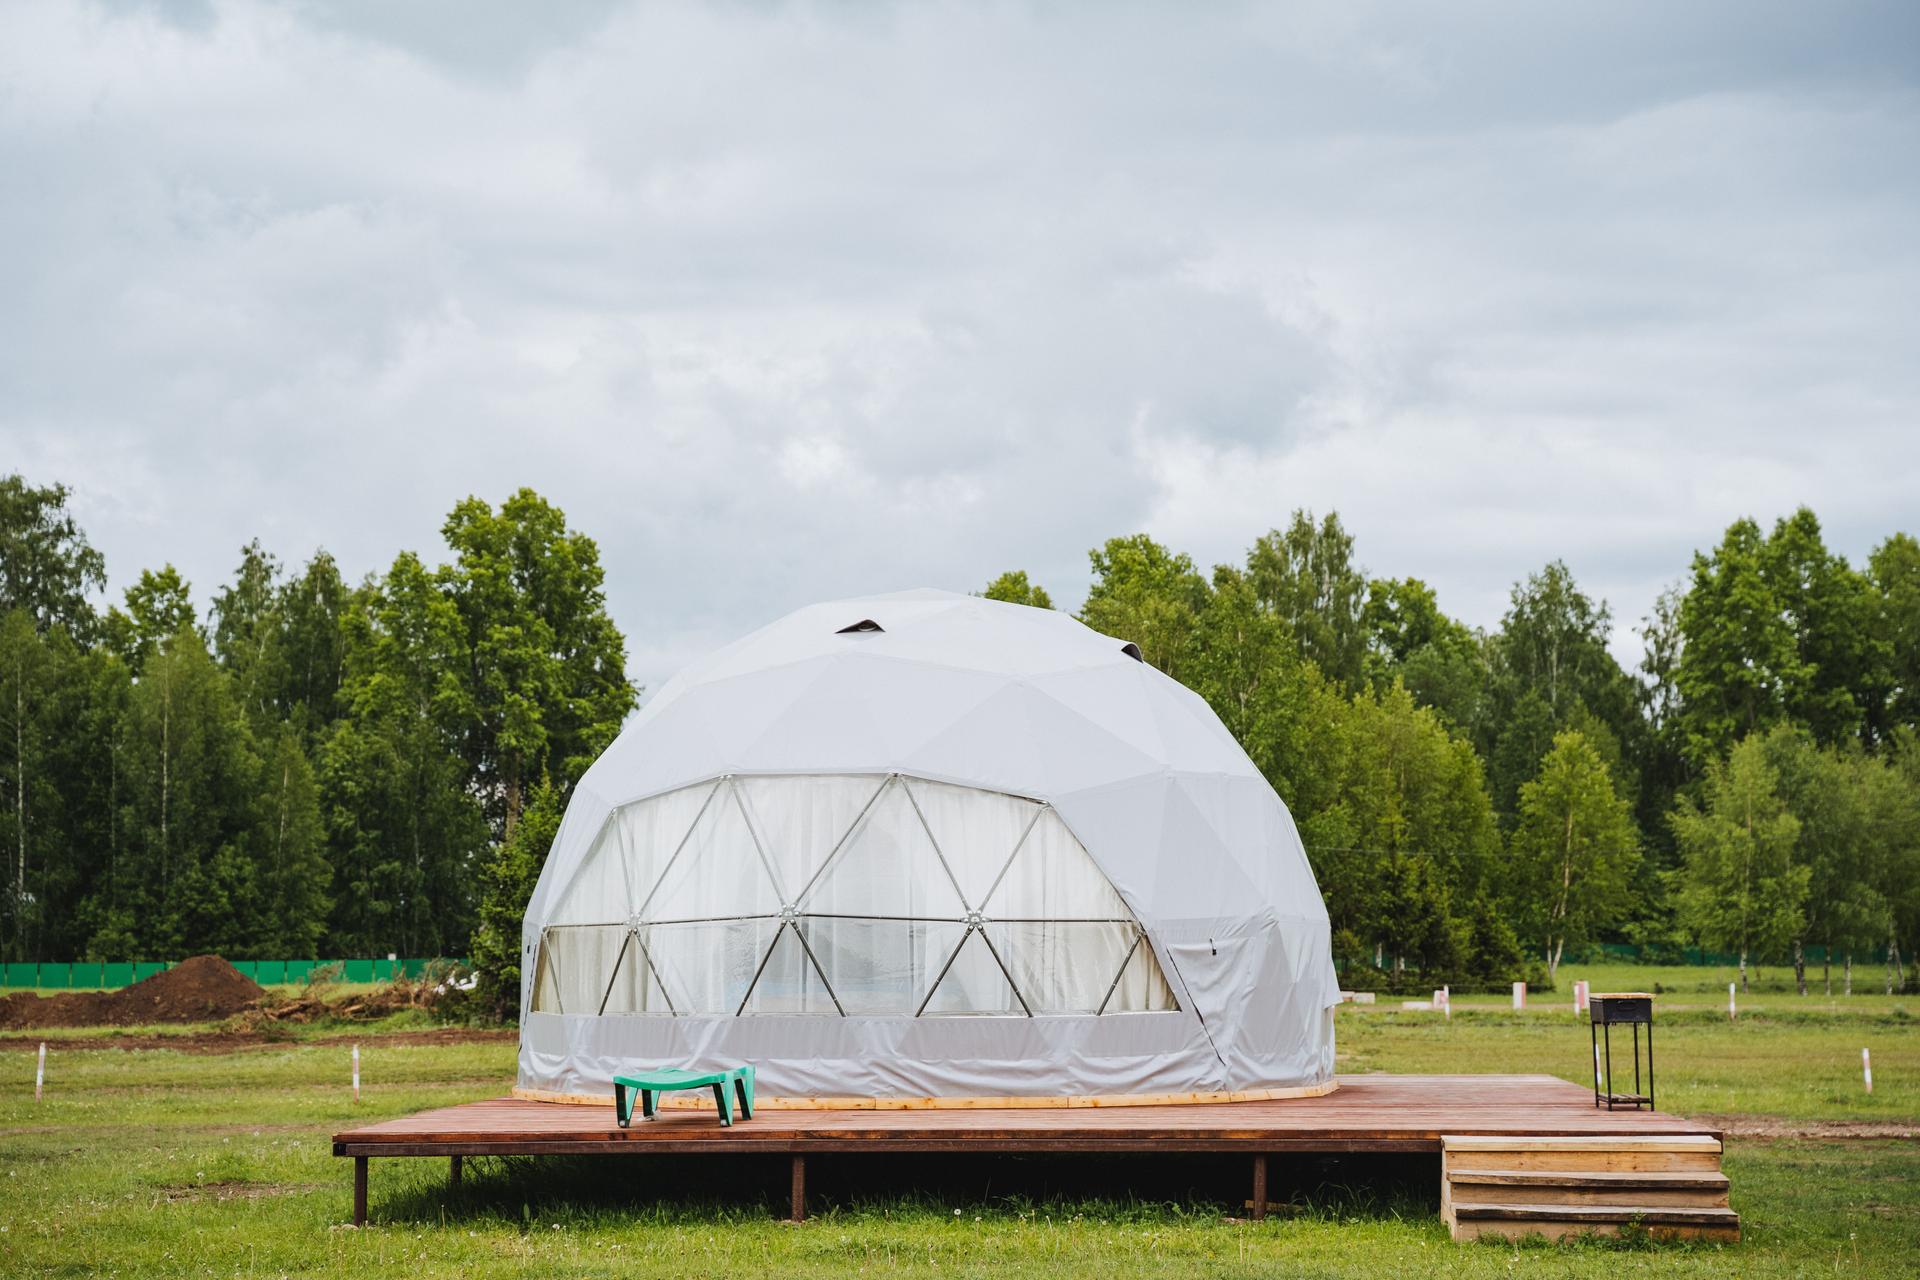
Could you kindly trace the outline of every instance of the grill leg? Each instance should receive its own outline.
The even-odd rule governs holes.
[[[462,1163],[463,1157],[459,1155],[452,1155],[450,1159],[450,1187],[456,1190],[461,1186],[463,1167]]]
[[[806,1216],[805,1193],[805,1156],[796,1152],[791,1158],[791,1187],[790,1220],[796,1223],[803,1222]]]
[[[1267,1157],[1264,1153],[1253,1156],[1253,1183],[1251,1216],[1253,1221],[1263,1221],[1266,1215],[1267,1199]]]
[[[354,1206],[353,1219],[355,1227],[362,1227],[366,1224],[368,1196],[368,1156],[355,1156],[354,1161]]]

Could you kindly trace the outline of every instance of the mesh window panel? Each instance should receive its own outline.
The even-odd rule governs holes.
[[[627,934],[626,925],[576,925],[548,927],[543,936],[537,970],[533,1005],[534,1011],[573,1014],[597,1014]]]
[[[652,895],[667,864],[686,839],[703,810],[718,800],[719,783],[705,783],[661,795],[617,810],[601,838],[617,850],[626,867],[631,911],[636,911]]]
[[[1034,1014],[1091,1014],[1099,1011],[1131,948],[1136,929],[1130,924],[1055,922],[994,922],[985,929],[1010,974],[1016,988]]]
[[[1120,982],[1114,989],[1103,1011],[1107,1013],[1148,1011],[1154,1012],[1175,1010],[1178,1004],[1149,944],[1143,936],[1127,963]]]
[[[799,905],[806,914],[961,919],[966,909],[905,789],[896,780],[879,795],[858,827]]]
[[[969,931],[953,960],[926,1003],[923,1016],[1023,1016],[1026,1011],[980,931]]]
[[[660,881],[650,901],[642,908],[642,917],[650,923],[777,915],[782,905],[752,832],[728,785],[723,783]]]
[[[981,790],[913,779],[903,780],[957,881],[966,905],[978,910],[1022,838],[1044,809],[1038,802]]]
[[[748,777],[734,780],[774,870],[783,902],[794,903],[887,780],[870,776],[802,776],[794,777]]]
[[[790,926],[781,928],[742,1012],[753,1014],[811,1014],[832,1015],[840,1012],[834,1001],[834,994],[823,981],[798,930]]]
[[[849,1014],[912,1016],[917,1010],[965,932],[965,925],[949,922],[873,920],[803,917],[799,924],[808,945],[842,1007]]]
[[[1177,1007],[1156,959],[1119,895],[1055,812],[1037,801],[916,778],[873,775],[733,777],[672,792],[617,809],[558,902],[543,941],[534,980],[534,1010],[553,1012],[722,1015],[745,1013],[889,1016],[1008,1015],[1148,1011]]]
[[[1131,912],[1056,812],[1048,809],[1033,826],[985,907],[987,915],[1001,919],[1065,920],[1131,920]]]
[[[732,1015],[739,1009],[781,924],[776,917],[698,924],[652,925],[641,930],[641,937],[664,992],[660,1004],[670,1000],[673,1010],[681,1014]],[[649,1012],[664,1012],[664,1008],[649,1007]]]

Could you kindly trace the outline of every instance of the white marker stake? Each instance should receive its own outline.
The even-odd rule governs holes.
[[[1450,1001],[1450,984],[1442,987],[1442,1001],[1445,1018],[1450,1021],[1451,1010]]]
[[[1866,1093],[1871,1094],[1873,1090],[1873,1086],[1869,1050],[1863,1047],[1862,1052],[1863,1074]]]
[[[359,1100],[360,1088],[360,1052],[356,1043],[352,1048],[352,1081],[353,1097],[356,1104]]]
[[[1736,984],[1730,981],[1729,986],[1729,1001],[1728,1005],[1730,1022],[1736,1020],[1737,1013],[1736,1008]]]
[[[1601,1055],[1599,1046],[1596,1042],[1593,1046],[1595,1093],[1602,1092],[1602,1078]]]
[[[43,1041],[38,1047],[35,1089],[35,1100],[37,1104],[41,1100],[45,1073],[46,1051],[46,1046]]]
[[[1522,981],[1517,981],[1512,984],[1512,1008],[1517,1011],[1525,1009],[1526,993],[1526,983]]]

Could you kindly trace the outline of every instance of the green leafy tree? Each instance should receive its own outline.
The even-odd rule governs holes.
[[[308,748],[339,714],[339,689],[344,678],[345,642],[343,619],[349,594],[330,555],[321,550],[297,578],[285,578],[276,560],[255,541],[244,548],[235,580],[214,597],[213,648],[223,667],[235,678],[237,696],[263,735],[281,722],[294,724]]]
[[[190,587],[170,563],[159,571],[143,570],[138,580],[124,592],[126,610],[110,609],[103,626],[107,645],[133,670],[140,670],[151,656],[181,632],[195,627],[195,611],[191,601]]]
[[[558,791],[543,779],[532,794],[512,837],[497,846],[483,868],[479,919],[471,952],[477,978],[476,1001],[485,1015],[503,1019],[517,1016],[521,990],[522,924],[526,909],[558,831],[565,807]]]
[[[242,560],[233,582],[216,593],[213,603],[212,650],[223,667],[234,677],[238,701],[262,728],[279,717],[274,695],[279,678],[274,668],[280,656],[277,643],[280,565],[255,539],[242,549]]]
[[[1569,730],[1556,735],[1534,778],[1522,786],[1519,802],[1520,820],[1513,837],[1512,851],[1520,897],[1524,895],[1524,914],[1533,920],[1542,940],[1550,980],[1555,975],[1567,944],[1580,945],[1621,920],[1627,908],[1638,851],[1637,838],[1627,803],[1617,795],[1606,763],[1583,734]]]
[[[91,641],[98,618],[87,596],[105,586],[104,558],[90,544],[67,507],[72,492],[62,484],[34,488],[18,473],[0,477],[0,615],[20,609],[32,618],[37,631],[61,626],[82,643]]]
[[[58,780],[50,769],[51,749],[62,729],[55,711],[61,686],[67,679],[73,656],[62,629],[43,636],[32,613],[18,606],[0,616],[0,787],[4,787],[4,811],[0,813],[0,842],[4,842],[5,885],[0,890],[0,956],[18,962],[37,955],[47,924],[47,904],[41,883],[50,862],[61,855]]]
[[[1794,861],[1800,826],[1779,795],[1777,776],[1768,762],[1765,740],[1756,734],[1740,742],[1725,759],[1711,762],[1706,769],[1700,801],[1684,796],[1670,816],[1682,862],[1675,874],[1679,920],[1707,947],[1738,951],[1743,990],[1747,982],[1749,956],[1777,957],[1802,930],[1811,869]]]
[[[1884,648],[1887,671],[1885,696],[1880,703],[1873,735],[1877,741],[1889,737],[1898,727],[1920,730],[1920,542],[1907,533],[1895,533],[1874,550],[1869,561],[1869,573],[1878,598],[1878,629]]]
[[[1390,959],[1396,972],[1409,963],[1430,972],[1443,972],[1459,962],[1466,949],[1459,913],[1488,887],[1499,838],[1479,759],[1468,742],[1453,736],[1431,709],[1419,707],[1403,685],[1378,694],[1362,694],[1341,705],[1337,731],[1320,751],[1319,803],[1295,816],[1313,859],[1336,935],[1351,939],[1348,959],[1361,959],[1372,950]],[[1439,916],[1449,922],[1444,930],[1430,925]]]
[[[1343,528],[1336,512],[1329,512],[1317,526],[1310,511],[1296,509],[1285,531],[1275,529],[1258,539],[1248,554],[1247,572],[1257,599],[1286,623],[1305,654],[1328,677],[1350,694],[1364,685],[1367,631],[1363,621],[1367,586],[1365,572],[1353,563],[1353,538]]]
[[[1784,722],[1805,725],[1819,742],[1831,746],[1882,724],[1891,689],[1894,640],[1884,634],[1873,586],[1825,546],[1814,513],[1802,507],[1765,537],[1752,519],[1736,521],[1711,556],[1696,555],[1691,583],[1677,615],[1682,644],[1674,671],[1687,753],[1695,763],[1726,752],[1734,740]]]
[[[1052,610],[1054,604],[1046,590],[1037,584],[1030,583],[1026,572],[1022,570],[1011,570],[1003,573],[987,586],[982,594],[986,599]]]
[[[129,856],[122,860],[121,875],[131,877],[121,919],[105,923],[96,948],[121,952],[107,958],[174,957],[199,948],[243,956],[263,940],[257,870],[249,843],[260,774],[243,715],[231,699],[230,685],[191,626],[151,645],[127,710],[126,797],[130,827]]]
[[[1396,680],[1403,682],[1418,703],[1434,708],[1454,730],[1471,735],[1478,731],[1485,715],[1490,674],[1486,642],[1479,633],[1441,612],[1433,589],[1417,578],[1371,580],[1362,619],[1367,638],[1365,669],[1370,687],[1384,690]]]
[[[1827,955],[1825,982],[1827,994],[1832,992],[1831,961],[1836,951],[1850,957],[1885,944],[1893,929],[1893,873],[1920,830],[1920,797],[1886,758],[1869,755],[1856,743],[1822,748],[1808,729],[1781,724],[1764,736],[1766,758],[1777,777],[1781,799],[1798,824],[1794,861],[1807,870],[1810,880],[1801,934],[1794,938],[1794,963],[1800,994],[1806,994],[1803,940],[1823,944]]]
[[[1509,826],[1517,819],[1520,788],[1535,772],[1558,731],[1579,728],[1591,742],[1615,756],[1639,735],[1638,688],[1608,651],[1612,619],[1606,604],[1581,592],[1566,565],[1556,560],[1515,586],[1500,631],[1490,645],[1492,672],[1487,714],[1480,723],[1479,745],[1485,755],[1496,810]],[[1623,769],[1612,772],[1616,788],[1630,796],[1633,785]]]
[[[473,783],[500,838],[510,836],[520,814],[528,781],[548,774],[564,794],[613,738],[638,699],[624,672],[625,644],[605,609],[604,578],[594,540],[567,527],[563,512],[529,489],[521,489],[496,510],[475,497],[458,503],[442,529],[455,559],[436,578],[458,621],[460,750],[473,772]]]
[[[473,924],[474,877],[489,839],[485,812],[471,784],[472,770],[457,750],[468,705],[464,628],[459,612],[415,554],[402,553],[381,583],[358,594],[345,614],[347,677],[340,693],[345,713],[319,746],[319,783],[333,878],[329,947],[341,954],[444,954],[463,945]]]
[[[1185,553],[1174,554],[1142,533],[1125,538],[1115,538],[1090,553],[1094,579],[1079,619],[1096,631],[1136,644],[1144,660],[1177,679],[1182,678],[1198,620],[1208,601],[1208,584]]]
[[[1888,683],[1890,654],[1877,625],[1879,605],[1872,583],[1826,547],[1816,515],[1804,506],[1776,524],[1766,543],[1766,572],[1775,597],[1793,632],[1801,680],[1788,685],[1787,718],[1807,727],[1817,742],[1832,745],[1855,739],[1880,721]]]
[[[317,780],[298,734],[291,725],[278,726],[261,757],[260,776],[256,784],[255,827],[252,833],[256,899],[250,908],[258,917],[258,945],[292,957],[317,956],[329,916],[331,868],[327,859]]]
[[[1304,813],[1327,799],[1317,762],[1332,741],[1344,708],[1341,698],[1301,653],[1286,623],[1259,603],[1245,574],[1224,565],[1215,570],[1213,586],[1191,627],[1184,664],[1184,682],[1206,700],[1282,798]]]

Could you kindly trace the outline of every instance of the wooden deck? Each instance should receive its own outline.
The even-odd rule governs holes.
[[[1545,1075],[1457,1076],[1358,1075],[1341,1077],[1336,1092],[1316,1098],[1175,1106],[982,1110],[761,1110],[754,1119],[723,1128],[710,1110],[672,1110],[623,1130],[614,1123],[612,1106],[569,1105],[504,1098],[447,1107],[345,1131],[333,1137],[333,1154],[355,1159],[355,1222],[365,1222],[367,1162],[372,1157],[444,1157],[458,1181],[461,1158],[474,1155],[600,1155],[778,1153],[793,1156],[793,1215],[803,1217],[805,1154],[829,1152],[1237,1152],[1253,1157],[1253,1213],[1264,1215],[1266,1155],[1295,1152],[1441,1152],[1443,1135],[1656,1138],[1672,1135],[1719,1136],[1717,1130],[1665,1113],[1596,1110],[1591,1090]]]

